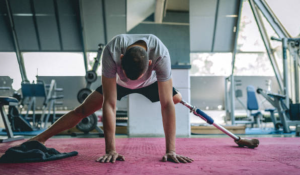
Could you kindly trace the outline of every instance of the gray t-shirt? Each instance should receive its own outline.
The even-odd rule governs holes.
[[[121,34],[113,38],[106,46],[103,52],[102,59],[102,75],[108,78],[112,78],[116,77],[117,84],[126,88],[131,89],[136,89],[148,86],[157,81],[163,82],[171,79],[171,65],[170,58],[168,50],[164,44],[155,36],[151,34]],[[152,60],[152,65],[150,65],[147,71],[142,78],[135,80],[127,79],[122,70],[120,55],[125,54],[127,47],[141,40],[145,42],[147,46],[147,52],[150,60]]]

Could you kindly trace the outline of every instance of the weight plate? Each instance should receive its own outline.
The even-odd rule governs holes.
[[[95,71],[92,70],[87,72],[85,77],[87,82],[90,83],[92,83],[96,81],[97,79],[97,75]]]
[[[91,90],[87,88],[84,88],[80,90],[77,95],[77,99],[79,103],[82,103],[92,91]]]
[[[81,120],[81,122],[76,125],[76,128],[85,133],[87,133],[91,131],[97,127],[98,117],[94,114],[91,115]]]

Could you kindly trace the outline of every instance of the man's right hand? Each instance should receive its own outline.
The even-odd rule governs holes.
[[[114,163],[116,160],[126,161],[125,160],[124,156],[121,155],[114,151],[110,151],[112,152],[109,152],[103,156],[97,159],[96,161],[102,163],[106,163],[110,162]]]

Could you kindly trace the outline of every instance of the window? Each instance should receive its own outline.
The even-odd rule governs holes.
[[[266,53],[240,53],[236,55],[235,68],[234,75],[243,75],[248,76],[252,75],[263,76],[273,76],[275,75],[270,63],[268,56]]]
[[[190,56],[192,69],[191,67],[190,74],[192,76],[209,76],[213,75],[218,76],[229,76],[231,73],[231,67],[232,53],[191,53]]]
[[[12,88],[15,90],[17,90],[21,88],[21,82],[22,80],[18,63],[16,55],[14,52],[0,52],[0,76],[9,76],[12,80],[13,78]]]
[[[25,67],[27,74],[28,80],[32,82],[32,81],[36,80],[36,75],[43,76],[85,76],[85,72],[83,54],[81,53],[68,53],[40,52],[33,52],[31,53],[23,53],[23,55]]]

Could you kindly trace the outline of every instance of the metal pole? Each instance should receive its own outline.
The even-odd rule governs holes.
[[[216,10],[215,14],[214,27],[213,37],[212,41],[211,52],[214,52],[215,39],[217,26],[218,16],[219,8],[220,0],[217,0]]]
[[[9,19],[10,25],[10,27],[12,34],[15,50],[17,59],[18,62],[21,75],[22,81],[28,81],[24,64],[24,61],[21,53],[19,49],[19,45],[14,25],[11,11],[10,7],[9,2],[10,1],[6,0],[7,11]]]
[[[105,0],[102,0],[102,5],[103,19],[103,23],[104,27],[103,25],[104,31],[105,46],[108,42],[108,35],[106,21],[106,11],[105,4]],[[127,6],[127,1],[126,4]],[[127,15],[127,12],[126,13]]]
[[[293,79],[294,86],[291,87],[293,87],[294,97],[295,103],[299,103],[300,100],[298,99],[300,98],[299,89],[300,88],[299,85],[299,55],[300,47],[299,49],[300,42],[300,38],[289,38],[288,41],[288,46],[290,53],[293,58],[293,62],[291,62],[292,66],[294,70]]]
[[[294,69],[293,62],[291,57],[293,53],[290,53],[293,52],[293,49],[290,49],[289,46],[291,45],[291,41],[290,43],[288,39],[287,44],[287,49],[289,52],[287,52],[287,56],[288,68],[289,86],[289,92],[290,100],[291,98],[294,102],[295,100],[295,84],[294,79],[295,81],[294,73]]]
[[[235,125],[235,114],[234,116],[235,112],[235,88],[234,79],[234,75],[232,74],[230,78],[231,83],[230,86],[230,104],[231,104],[230,106],[231,110],[230,114],[231,120],[232,125]]]
[[[241,138],[237,136],[232,133],[220,125],[216,123],[213,123],[213,127],[214,126],[220,130],[224,133],[229,136],[233,139],[235,140],[239,140]]]
[[[300,96],[299,91],[299,66],[298,67],[299,61],[299,57],[298,53],[300,50],[298,45],[297,51],[295,51],[293,55],[294,61],[294,75],[295,81],[294,79],[295,83],[295,93],[296,99],[295,97],[295,102],[298,103],[300,102],[299,97],[300,99],[299,94]]]
[[[288,80],[289,82],[288,75],[288,68],[287,53],[288,39],[286,38],[282,38],[282,44],[283,60],[283,68],[284,84],[284,95],[286,96],[285,101],[286,106],[289,110],[289,85]]]
[[[195,115],[199,117],[205,121],[209,124],[211,124],[222,131],[223,132],[232,138],[237,141],[240,140],[240,137],[237,136],[232,133],[220,125],[215,123],[214,123],[213,119],[206,114],[202,111],[198,109],[196,108],[198,107],[192,106],[192,105],[188,103],[183,100],[180,103],[189,108],[191,113],[192,112]],[[197,112],[198,110],[202,112],[202,114]],[[208,121],[209,119],[213,121],[209,122]]]
[[[53,0],[54,5],[55,15],[57,25],[58,37],[59,35],[60,50],[62,51],[64,50],[63,47],[62,37],[61,34],[62,36],[61,31],[60,22],[58,9],[58,5],[57,0]]]
[[[249,3],[256,21],[258,27],[263,41],[268,55],[270,61],[274,72],[275,74],[276,79],[279,86],[280,92],[283,92],[283,82],[281,74],[273,51],[271,48],[271,44],[270,43],[269,38],[264,25],[262,21],[261,15],[258,12],[258,10],[256,6],[254,5],[253,0],[249,0]]]
[[[231,73],[233,76],[234,72],[235,61],[237,50],[237,44],[239,31],[239,27],[241,18],[241,14],[242,8],[243,0],[238,1],[240,2],[239,7],[238,17],[237,22],[236,29],[235,33],[236,31],[235,37],[234,44],[232,59],[232,71]]]
[[[87,72],[88,68],[86,48],[86,43],[84,31],[84,25],[82,5],[82,0],[79,0],[79,16],[80,30],[81,34],[82,48],[84,60],[85,71]]]
[[[226,117],[230,115],[229,107],[228,102],[228,87],[229,77],[228,77],[226,78],[225,79],[225,103]],[[226,119],[227,121],[227,118]]]
[[[232,56],[232,70],[230,78],[231,83],[230,86],[230,95],[231,109],[230,113],[231,121],[232,125],[235,125],[235,118],[234,114],[235,106],[235,95],[234,72],[235,61],[237,50],[237,44],[239,31],[239,27],[241,18],[241,14],[242,8],[243,0],[240,0],[239,3],[239,9],[237,21],[236,28],[235,32],[236,32],[235,36],[234,45]]]
[[[269,22],[271,26],[280,38],[285,38],[283,37],[291,38],[290,34],[288,33],[284,27],[280,22],[269,6],[267,4],[265,1],[266,0],[253,0],[253,1],[257,6],[268,21]]]
[[[34,26],[37,39],[37,42],[39,49],[40,52],[42,49],[41,45],[39,32],[37,22],[36,13],[33,0],[30,0],[31,12],[32,10],[33,16],[33,22]]]

